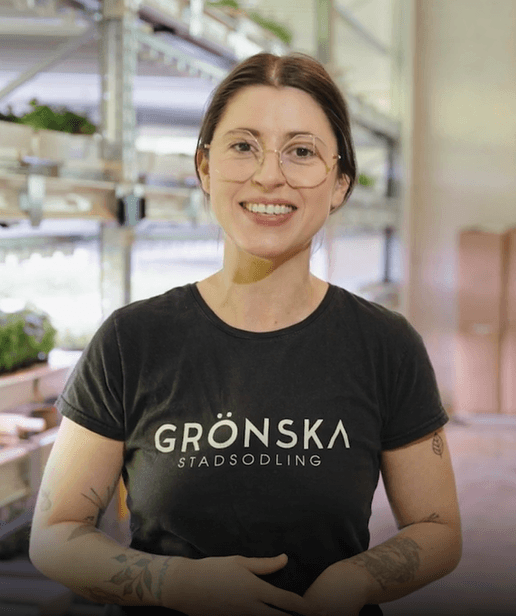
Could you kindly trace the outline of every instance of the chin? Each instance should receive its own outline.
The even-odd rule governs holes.
[[[310,243],[304,247],[298,247],[287,249],[284,247],[271,247],[267,248],[262,245],[255,250],[251,249],[244,250],[249,255],[258,259],[271,262],[284,262],[304,251],[310,249]]]

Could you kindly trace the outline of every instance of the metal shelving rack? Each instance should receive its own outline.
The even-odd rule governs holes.
[[[53,0],[38,2],[39,14],[30,0],[14,0],[10,3],[27,22],[42,15],[50,19],[65,7],[73,18],[80,17],[85,26],[46,58],[33,65],[0,91],[1,98],[96,37],[101,41],[100,68],[102,79],[101,115],[102,119],[101,159],[94,178],[78,166],[71,166],[65,176],[55,161],[31,160],[0,166],[0,222],[29,217],[35,226],[45,217],[64,218],[91,218],[101,221],[101,248],[104,273],[102,281],[102,308],[105,315],[130,300],[131,249],[134,239],[134,227],[140,219],[142,200],[145,200],[146,218],[184,223],[206,221],[199,188],[154,186],[139,181],[137,153],[135,149],[136,111],[133,102],[133,87],[139,56],[161,63],[178,75],[196,75],[215,84],[225,75],[230,66],[240,59],[243,46],[249,52],[263,49],[278,53],[288,52],[286,46],[244,18],[229,15],[205,6],[203,0]],[[356,134],[359,140],[385,143],[389,151],[390,179],[386,196],[374,196],[358,187],[351,201],[331,222],[331,233],[336,234],[364,229],[385,231],[387,247],[389,235],[398,225],[399,210],[394,180],[399,142],[399,127],[396,123],[348,92],[347,97]],[[24,496],[33,495],[38,487],[44,460],[56,435],[53,431],[26,448],[4,456],[0,461],[19,483]],[[318,29],[319,58],[324,62],[330,59],[325,53],[330,47],[329,33]],[[333,16],[333,2],[316,2],[320,18],[327,23]],[[156,31],[174,32],[185,45],[181,48],[156,35]],[[192,52],[197,47],[212,54],[219,62],[211,63]],[[1,502],[10,502],[18,495],[4,494]],[[28,456],[31,460],[30,477],[26,476]],[[0,11],[9,3],[3,2]]]
[[[103,245],[111,248],[104,251],[103,258],[109,260],[117,248],[124,252],[124,259],[117,259],[117,266],[130,267],[130,254],[135,225],[141,217],[144,199],[146,218],[173,220],[177,222],[207,222],[198,188],[153,186],[139,181],[136,141],[136,110],[133,101],[134,82],[140,56],[168,66],[172,74],[197,76],[216,84],[242,55],[243,47],[248,53],[262,49],[280,53],[289,51],[284,44],[241,15],[229,15],[208,6],[200,0],[49,0],[38,3],[39,13],[51,19],[67,8],[72,18],[79,17],[84,25],[80,34],[71,37],[49,56],[27,70],[0,92],[0,98],[94,38],[100,39],[99,64],[102,84],[101,113],[102,137],[100,167],[96,177],[88,176],[76,163],[64,175],[59,167],[44,161],[31,161],[15,168],[0,169],[0,219],[29,218],[36,226],[43,217],[94,217],[102,221]],[[335,234],[355,230],[391,230],[398,226],[399,211],[394,182],[399,134],[397,123],[360,99],[346,92],[357,140],[370,140],[385,144],[389,153],[389,182],[386,196],[375,195],[359,186],[348,205],[330,220]],[[316,3],[318,23],[330,23],[336,14],[345,19],[373,46],[380,44],[342,8],[328,0]],[[110,311],[129,298],[129,278],[126,271],[118,280],[106,281],[104,292],[113,296],[103,300],[105,312]],[[331,29],[318,27],[317,44],[319,59],[331,64]],[[28,21],[37,14],[30,0],[12,0],[11,4],[19,10],[25,6],[25,17]],[[163,31],[173,33],[182,46],[176,45],[155,33]],[[195,53],[195,48],[210,53],[216,62],[209,62]]]
[[[348,103],[356,145],[379,146],[385,151],[387,171],[386,191],[382,194],[374,193],[358,185],[346,206],[330,218],[328,238],[329,271],[333,268],[332,249],[332,241],[340,236],[358,232],[381,232],[384,236],[384,255],[383,280],[377,286],[381,293],[380,287],[390,288],[391,282],[393,257],[392,253],[393,237],[401,228],[401,202],[398,178],[401,165],[400,123],[393,118],[386,115],[360,97],[350,92],[345,81],[340,76],[338,40],[334,32],[338,23],[344,23],[368,49],[381,56],[391,58],[391,63],[395,72],[401,70],[394,51],[383,42],[342,3],[337,0],[322,0],[316,3],[316,38],[315,45],[318,58],[334,73],[334,77],[343,90]]]

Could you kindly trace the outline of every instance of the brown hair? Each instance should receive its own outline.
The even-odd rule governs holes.
[[[286,56],[279,56],[268,53],[259,53],[245,60],[235,67],[218,86],[212,95],[210,103],[204,116],[198,139],[195,158],[197,175],[200,181],[198,166],[198,154],[203,150],[203,146],[211,142],[214,132],[228,104],[238,91],[246,87],[256,85],[266,85],[274,87],[293,87],[308,93],[321,107],[329,121],[337,141],[340,158],[338,164],[339,175],[347,178],[349,185],[343,202],[347,200],[352,191],[356,181],[356,161],[347,106],[342,94],[326,70],[318,61],[307,55],[299,53],[293,53]]]

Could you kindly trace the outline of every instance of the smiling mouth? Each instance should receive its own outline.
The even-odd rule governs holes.
[[[240,206],[250,212],[255,213],[269,215],[282,215],[289,214],[297,209],[294,205],[278,204],[250,203],[251,202],[240,202]]]

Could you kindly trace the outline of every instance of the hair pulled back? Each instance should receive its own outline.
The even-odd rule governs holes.
[[[213,93],[200,130],[196,151],[196,172],[200,180],[197,154],[203,150],[203,146],[210,143],[216,128],[232,98],[243,88],[256,85],[265,85],[275,87],[293,87],[308,93],[321,107],[329,121],[337,141],[340,158],[338,162],[338,174],[347,178],[349,184],[344,201],[349,197],[356,182],[356,161],[347,105],[339,89],[321,63],[306,54],[294,53],[284,56],[279,56],[268,53],[259,53],[248,58],[236,66],[219,85]]]

